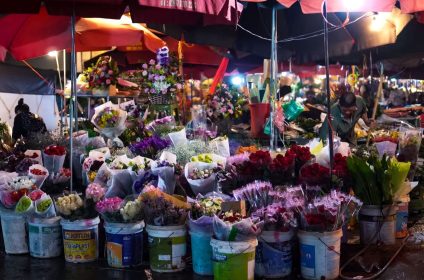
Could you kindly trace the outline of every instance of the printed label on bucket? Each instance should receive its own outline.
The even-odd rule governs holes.
[[[179,270],[185,268],[185,263],[184,258],[186,254],[186,236],[176,237],[162,238],[149,236],[149,247],[150,263],[152,270],[170,271],[175,270]]]
[[[259,276],[282,277],[290,274],[292,269],[292,247],[291,242],[269,243],[265,243],[264,241],[260,241],[256,249],[255,268],[255,274]]]
[[[65,257],[67,261],[89,261],[97,259],[97,230],[95,229],[75,231],[73,230],[65,230],[64,228],[63,233],[64,245],[64,249]]]
[[[229,254],[219,253],[214,247],[213,252],[213,269],[214,279],[219,280],[244,279],[249,280],[253,280],[254,278],[255,256],[255,252],[244,253],[234,254]]]
[[[33,225],[29,225],[29,238],[30,254],[35,257],[45,257],[43,258],[52,257],[56,257],[61,255],[62,251],[62,233],[60,225],[53,227],[48,227]]]
[[[107,254],[108,264],[114,267],[133,266],[140,265],[142,260],[142,232],[131,234],[112,234],[108,233],[106,234],[107,240]]]
[[[311,277],[315,277],[315,246],[311,245],[304,244],[300,244],[301,261],[302,273],[303,276]]]

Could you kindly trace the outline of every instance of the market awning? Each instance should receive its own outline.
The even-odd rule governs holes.
[[[391,12],[396,5],[397,1],[400,1],[400,8],[403,13],[412,13],[422,11],[424,11],[424,1],[420,0],[357,0],[327,0],[327,11],[331,13],[336,12]],[[303,13],[307,14],[314,13],[321,13],[322,11],[323,0],[301,0],[300,3]],[[276,0],[282,5],[286,7],[291,7],[294,3],[299,2],[296,0]],[[259,3],[261,2],[265,2],[268,0],[240,0],[242,1]]]
[[[65,49],[70,49],[71,45],[70,18],[66,16],[53,16],[49,15],[43,6],[38,14],[11,14],[0,18],[0,47],[0,60],[4,60],[6,51],[8,51],[18,60],[22,60],[45,55],[49,52]],[[159,48],[166,44],[147,28],[139,24],[128,24],[118,20],[95,18],[78,18],[76,25],[76,47],[77,51],[86,51],[110,49],[113,46],[123,46],[141,44],[148,50],[154,52]]]

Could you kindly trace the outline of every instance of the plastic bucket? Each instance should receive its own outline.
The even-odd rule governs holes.
[[[26,220],[24,216],[18,215],[12,212],[8,213],[2,212],[1,215],[1,221],[2,229],[5,251],[8,254],[25,254],[29,252],[27,240],[26,225]]]
[[[396,215],[396,235],[395,233],[396,238],[404,238],[407,236],[408,232],[407,224],[408,222],[409,211],[408,209],[410,200],[409,195],[405,195],[400,198],[400,200],[397,205],[398,209]]]
[[[156,272],[174,272],[183,270],[186,266],[184,258],[186,255],[186,230],[185,225],[177,226],[157,226],[147,225],[146,228],[148,235],[149,252],[150,264],[151,269]]]
[[[342,229],[331,232],[312,232],[298,231],[300,254],[300,258],[301,274],[304,279],[337,279],[339,275],[340,257],[340,248],[342,233]]]
[[[263,133],[264,127],[266,120],[269,116],[270,112],[270,104],[268,103],[253,103],[249,105],[250,109],[251,123],[251,136],[254,137],[259,137],[264,135]]]
[[[105,223],[104,227],[106,234],[106,251],[108,263],[109,266],[119,268],[135,266],[141,265],[143,252],[143,234],[144,222],[132,223],[127,224],[123,223]]]
[[[97,217],[93,219],[71,221],[67,220],[61,220],[64,248],[65,259],[67,262],[80,263],[89,262],[97,260],[98,256],[98,225],[101,220]]]
[[[191,238],[192,256],[193,270],[196,274],[203,275],[213,275],[212,251],[211,243],[212,233],[210,234],[205,233],[201,232],[196,232],[190,231]]]
[[[30,219],[28,223],[29,233],[29,242],[30,256],[38,258],[52,258],[57,257],[61,255],[63,250],[62,239],[62,230],[60,224],[60,217],[53,217],[44,219],[38,218],[34,218]]]
[[[256,248],[255,269],[255,273],[257,276],[269,278],[278,278],[290,275],[292,270],[292,258],[293,244],[292,239],[293,235],[293,231],[284,232],[272,231],[263,231],[259,238],[258,248]]]
[[[254,280],[255,254],[255,250],[258,244],[256,239],[245,241],[236,242],[234,241],[221,241],[212,238],[211,242],[212,250],[213,267],[214,277],[215,280],[229,280],[233,279],[242,280]]]
[[[365,205],[360,209],[358,218],[360,227],[360,238],[361,244],[374,244],[378,242],[381,242],[388,245],[395,244],[396,222],[396,218],[397,206],[385,206],[369,205]]]

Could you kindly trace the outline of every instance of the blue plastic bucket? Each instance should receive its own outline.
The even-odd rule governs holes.
[[[61,217],[54,217],[52,218],[30,218],[28,222],[29,226],[29,240],[30,256],[38,258],[51,258],[61,256],[63,251],[62,238],[62,231],[60,223]]]
[[[8,254],[28,254],[29,250],[27,239],[26,220],[24,216],[16,214],[12,212],[7,212],[5,211],[1,213],[1,224],[3,236],[5,251]]]
[[[257,276],[271,278],[278,278],[290,275],[292,270],[292,258],[293,244],[292,239],[293,235],[292,231],[285,232],[271,231],[264,231],[258,239],[259,243],[256,249],[255,268],[255,273]]]
[[[132,223],[127,224],[123,223],[105,223],[106,241],[106,248],[108,264],[109,266],[118,268],[138,266],[142,264],[143,240],[143,232],[144,222]]]
[[[190,233],[191,237],[192,255],[193,270],[196,274],[203,275],[213,275],[212,249],[211,245],[210,245],[212,234],[208,234],[200,232],[195,232],[191,231]]]

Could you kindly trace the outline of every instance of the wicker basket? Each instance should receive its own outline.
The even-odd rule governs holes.
[[[166,105],[173,104],[174,102],[174,97],[168,94],[162,95],[164,94],[149,94],[149,100],[151,104],[154,104],[161,105],[161,104]]]

